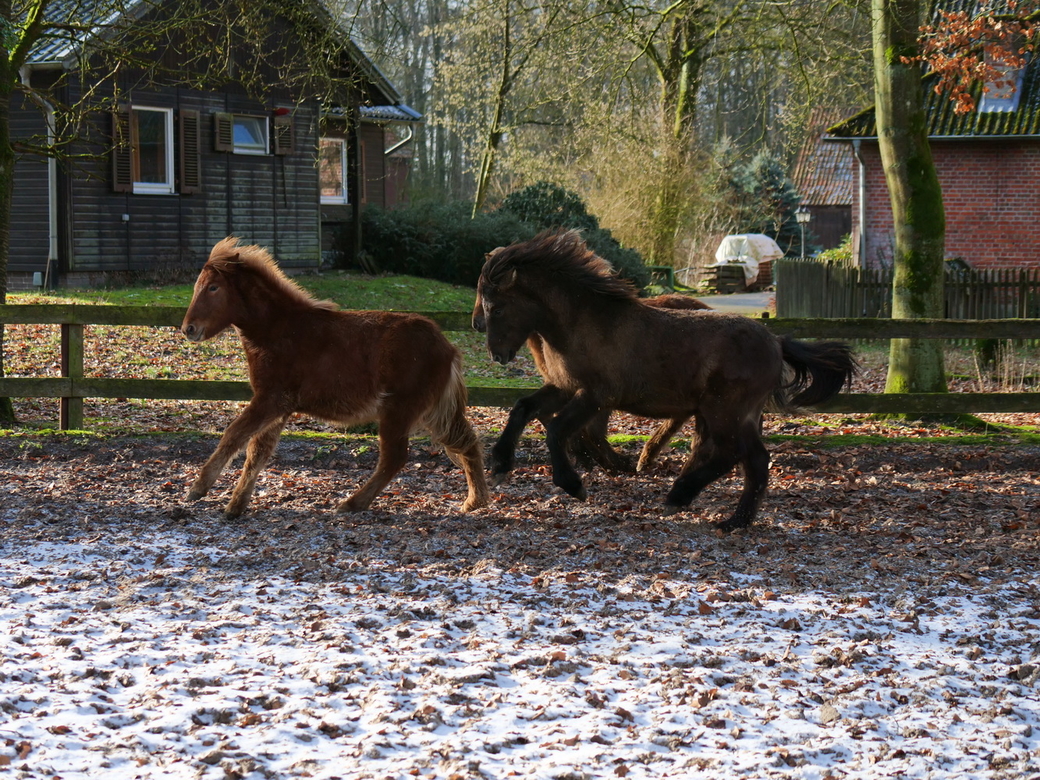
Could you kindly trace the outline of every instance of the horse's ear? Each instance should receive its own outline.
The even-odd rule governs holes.
[[[515,267],[509,269],[501,282],[497,285],[499,290],[505,290],[511,287],[517,281],[517,271]]]

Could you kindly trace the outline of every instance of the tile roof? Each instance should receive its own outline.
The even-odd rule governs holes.
[[[141,4],[141,0],[128,0],[124,3],[108,2],[101,3],[79,2],[75,0],[54,0],[46,7],[45,18],[52,22],[75,23],[90,32],[82,31],[78,34],[67,29],[47,30],[32,47],[27,60],[28,64],[35,65],[64,62],[72,56],[84,41],[92,36],[121,15],[130,11]]]
[[[841,113],[839,109],[826,109],[818,108],[813,110],[810,120],[810,132],[797,157],[791,179],[804,205],[815,206],[851,205],[853,198],[854,161],[848,145],[822,142],[821,133],[826,126],[833,123]]]
[[[1034,54],[1027,62],[1019,90],[1016,111],[979,111],[978,107],[982,94],[981,85],[972,90],[977,109],[964,114],[955,114],[953,101],[945,93],[937,94],[934,88],[937,79],[933,76],[925,77],[924,88],[929,137],[933,139],[1040,137],[1040,57]],[[877,138],[875,110],[872,106],[828,128],[825,137],[834,139]],[[936,5],[947,11],[965,11],[974,16],[989,6],[998,14],[1008,12],[1008,0],[940,0]]]

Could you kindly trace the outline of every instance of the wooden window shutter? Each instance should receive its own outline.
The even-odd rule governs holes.
[[[181,109],[178,114],[179,122],[179,193],[184,194],[192,194],[200,192],[202,188],[201,131],[201,122],[199,110]]]
[[[294,133],[294,127],[291,114],[276,114],[273,119],[273,129],[274,133],[273,146],[274,155],[288,155],[293,153],[295,144]]]
[[[232,114],[228,113],[214,113],[214,151],[232,152],[234,149],[234,119]]]
[[[131,114],[129,106],[121,105],[112,112],[112,189],[116,192],[131,192],[133,188],[133,151],[131,133]]]

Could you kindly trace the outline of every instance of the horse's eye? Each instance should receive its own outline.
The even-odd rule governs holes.
[[[208,290],[210,293],[214,293],[218,291],[219,287],[215,284],[213,284],[209,286]]]

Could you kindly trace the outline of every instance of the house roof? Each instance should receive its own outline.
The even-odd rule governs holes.
[[[1021,138],[1040,137],[1040,56],[1029,56],[1017,90],[1018,94],[1012,110],[1007,110],[1012,106],[1003,106],[993,110],[986,110],[982,103],[983,90],[978,85],[972,91],[977,108],[964,114],[954,113],[955,104],[946,93],[936,93],[935,88],[938,78],[933,75],[926,76],[924,83],[926,111],[929,137],[933,139],[975,139],[1016,137]],[[877,139],[875,107],[871,106],[827,129],[825,140]],[[963,11],[975,17],[986,7],[992,8],[997,15],[1008,12],[1008,0],[940,0],[935,5],[946,11]]]
[[[32,47],[26,62],[31,66],[54,64],[66,64],[73,59],[82,43],[97,34],[123,14],[142,4],[139,0],[128,0],[121,8],[118,4],[106,3],[102,4],[78,2],[74,0],[54,0],[46,8],[45,15],[48,20],[65,22],[74,21],[80,30],[66,28],[45,31]]]
[[[854,169],[852,156],[847,146],[822,142],[821,131],[842,115],[841,109],[825,108],[815,108],[809,120],[810,131],[797,157],[791,177],[793,185],[801,198],[801,203],[808,206],[843,206],[852,204]]]
[[[128,14],[143,14],[165,0],[124,0],[120,3],[84,3],[80,0],[53,0],[47,8],[47,17],[52,20],[75,20],[80,29],[74,32],[65,29],[47,33],[38,40],[30,52],[27,63],[30,67],[53,66],[69,67],[73,64],[83,44],[95,36],[103,34],[106,28],[121,17]],[[422,120],[422,115],[403,103],[402,97],[390,81],[344,31],[344,37],[349,55],[371,87],[368,92],[375,95],[377,105],[362,106],[362,117],[383,121],[416,122]],[[326,5],[319,0],[312,3],[318,16],[323,16],[328,23],[336,25]]]

